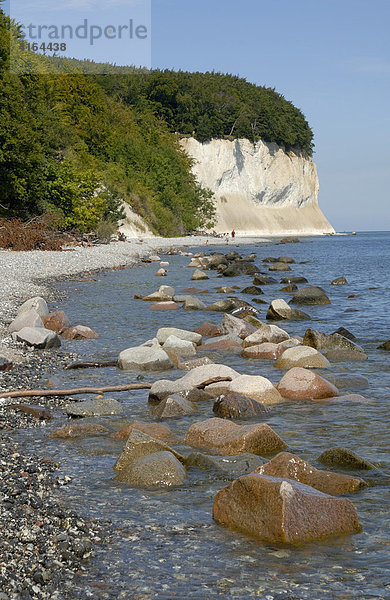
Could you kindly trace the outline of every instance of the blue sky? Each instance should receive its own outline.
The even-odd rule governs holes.
[[[302,110],[315,132],[315,158],[320,178],[320,206],[337,230],[390,229],[390,153],[388,147],[390,133],[390,0],[152,0],[151,59],[152,67],[202,71],[213,70],[238,74],[257,84],[273,87]],[[98,23],[127,22],[129,14],[138,16],[139,22],[149,20],[146,0],[63,0],[57,7],[75,17],[78,11]],[[131,55],[107,42],[99,47],[104,59],[121,64],[127,64]],[[17,0],[18,11],[23,11],[32,6],[41,11],[43,22],[47,22],[47,6],[55,6],[52,0]],[[144,43],[138,58],[146,63],[149,59]],[[74,54],[86,51],[73,46]]]

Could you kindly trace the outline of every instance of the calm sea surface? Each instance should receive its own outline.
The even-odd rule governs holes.
[[[75,597],[139,599],[160,598],[244,598],[328,600],[390,598],[390,529],[389,508],[390,458],[389,453],[390,353],[376,349],[379,344],[390,337],[390,233],[362,233],[357,235],[304,239],[299,243],[282,245],[271,243],[235,247],[232,243],[221,251],[237,250],[243,255],[256,254],[258,267],[264,257],[287,255],[296,259],[290,275],[305,275],[310,284],[323,286],[331,300],[331,305],[307,308],[311,321],[278,324],[292,334],[303,335],[308,325],[329,334],[342,325],[350,330],[369,356],[367,362],[333,363],[328,373],[365,376],[369,384],[350,382],[342,392],[362,393],[370,402],[329,402],[309,403],[287,402],[272,408],[265,420],[288,444],[288,449],[321,469],[316,459],[322,451],[334,446],[348,447],[375,464],[376,470],[357,473],[368,481],[371,486],[351,496],[363,528],[361,534],[296,547],[265,544],[223,528],[212,521],[212,506],[214,495],[234,477],[228,474],[190,468],[185,486],[169,491],[149,491],[134,489],[113,481],[113,465],[124,443],[99,438],[76,441],[47,440],[48,431],[65,423],[61,417],[45,428],[18,434],[32,450],[51,455],[61,462],[62,472],[73,476],[73,483],[64,489],[64,497],[84,516],[111,520],[118,534],[108,549],[99,549],[90,575],[75,586]],[[189,257],[169,256],[169,275],[163,279],[154,277],[156,264],[100,274],[92,280],[65,282],[58,287],[67,292],[68,300],[54,307],[66,311],[73,324],[86,324],[100,333],[99,339],[86,342],[64,342],[64,350],[78,352],[87,360],[116,358],[121,350],[153,338],[159,326],[172,326],[193,330],[204,321],[221,322],[223,313],[179,310],[172,312],[150,311],[149,303],[133,300],[134,293],[149,294],[163,284],[172,285],[177,292],[191,285],[192,269],[188,269]],[[53,373],[57,386],[120,384],[135,380],[135,374],[121,372],[114,368]],[[126,410],[123,419],[102,417],[99,421],[114,431],[129,420],[152,421],[146,391],[115,394]],[[273,367],[272,361],[245,360],[233,353],[215,353],[211,357],[244,373],[264,375],[277,384],[283,373]],[[253,282],[251,277],[217,278],[217,271],[207,271],[210,280],[196,283],[196,287],[209,290],[199,296],[207,305],[225,296],[215,293],[220,286],[237,285],[242,289]],[[180,438],[192,422],[213,416],[211,404],[198,403],[199,412],[191,417],[167,420],[167,424]],[[290,298],[278,284],[263,286],[263,299]],[[181,377],[185,372],[173,370],[154,376],[145,375],[146,380]],[[342,275],[347,276],[348,286],[330,286],[331,280]],[[267,305],[255,305],[264,320]],[[214,250],[210,248],[191,248],[192,252]],[[250,302],[252,296],[236,293]],[[188,449],[178,446],[178,450],[188,454]]]

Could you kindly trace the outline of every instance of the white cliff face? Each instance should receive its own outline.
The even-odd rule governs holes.
[[[215,139],[202,144],[193,138],[182,138],[181,144],[185,151],[194,159],[193,172],[201,185],[213,191],[216,204],[216,223],[214,228],[217,233],[229,232],[233,229],[240,235],[276,235],[285,234],[304,235],[334,233],[334,230],[318,207],[318,196],[319,186],[316,166],[309,157],[286,152],[276,144],[259,141],[255,145],[246,139],[228,140]]]

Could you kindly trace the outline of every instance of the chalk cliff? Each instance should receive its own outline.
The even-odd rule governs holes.
[[[182,138],[181,143],[183,148],[194,160],[193,171],[201,185],[213,191],[216,204],[216,221],[214,229],[219,233],[230,232],[233,228],[238,235],[315,235],[335,232],[333,228],[321,211],[318,205],[319,182],[315,165],[311,158],[303,154],[287,153],[276,144],[259,141],[255,145],[246,139],[229,140],[215,139],[202,144],[193,138]]]

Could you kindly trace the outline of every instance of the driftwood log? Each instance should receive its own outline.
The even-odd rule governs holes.
[[[21,390],[5,392],[0,392],[0,398],[13,398],[33,396],[64,396],[80,394],[95,394],[102,395],[107,392],[117,392],[133,390],[150,389],[152,384],[147,382],[143,383],[135,383],[124,385],[100,387],[101,388],[89,387],[65,389],[53,389],[49,390],[45,389],[39,390]]]

